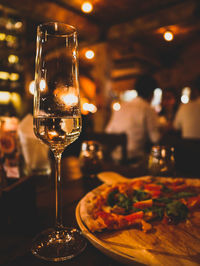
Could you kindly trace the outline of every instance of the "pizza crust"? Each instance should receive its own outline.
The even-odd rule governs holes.
[[[100,217],[96,217],[98,218],[94,219],[93,214],[93,212],[98,195],[98,190],[99,192],[103,189],[98,189],[90,192],[83,198],[80,204],[80,215],[82,219],[85,224],[92,232],[96,231],[100,231],[105,228],[106,228],[106,226],[102,218]],[[102,188],[102,186],[100,187]]]

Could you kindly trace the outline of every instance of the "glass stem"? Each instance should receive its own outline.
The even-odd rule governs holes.
[[[61,159],[62,153],[54,153],[55,161],[56,162],[55,166],[55,225],[57,229],[58,229],[63,226],[62,223],[62,194],[61,177]]]

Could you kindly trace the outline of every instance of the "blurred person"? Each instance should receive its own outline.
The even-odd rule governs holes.
[[[173,139],[177,137],[177,134],[178,132],[174,130],[173,125],[174,118],[177,111],[178,105],[177,99],[177,95],[175,89],[170,87],[171,88],[167,88],[163,89],[163,91],[161,103],[161,110],[159,113],[159,120],[161,128],[162,136],[162,143],[165,144],[169,142],[173,141]]]
[[[150,104],[153,94],[154,89],[157,87],[157,83],[151,76],[147,75],[140,75],[136,81],[135,85],[135,89],[138,93],[138,97],[129,102],[122,102],[120,111],[113,111],[109,122],[105,129],[106,133],[126,133],[127,137],[127,145],[128,159],[131,163],[140,160],[145,157],[147,144],[152,143],[157,143],[160,139],[160,134],[159,119],[157,114]]]
[[[175,115],[177,110],[177,98],[175,88],[165,88],[163,91],[161,105],[161,112],[158,114],[165,119],[166,123],[171,125],[174,120]]]
[[[179,130],[181,133],[182,138],[185,138],[200,139],[200,76],[199,76],[191,83],[192,91],[194,99],[192,99],[189,103],[180,105],[176,114],[175,117],[173,124],[174,129]]]

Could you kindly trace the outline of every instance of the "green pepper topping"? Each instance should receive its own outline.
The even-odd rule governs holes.
[[[166,213],[169,218],[174,222],[176,223],[186,219],[188,214],[188,208],[182,203],[178,201],[174,201],[172,202],[167,204],[166,207]]]

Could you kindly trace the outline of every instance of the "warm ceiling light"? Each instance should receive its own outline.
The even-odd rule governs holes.
[[[173,33],[170,31],[166,31],[164,34],[164,39],[167,41],[172,41],[174,37]]]
[[[14,26],[16,29],[20,29],[23,25],[24,24],[20,21],[16,22]]]
[[[0,33],[0,41],[4,41],[6,37],[6,34],[4,33]]]
[[[5,104],[9,103],[11,95],[10,96],[10,92],[6,91],[0,91],[0,103]]]
[[[93,7],[91,3],[89,2],[84,2],[81,7],[82,11],[85,13],[90,13],[93,9]]]
[[[16,109],[19,110],[21,109],[21,97],[19,93],[17,93],[13,92],[12,94],[11,92],[11,101]]]
[[[0,79],[7,80],[9,79],[9,73],[8,72],[0,71]]]
[[[14,64],[12,63],[17,63],[19,61],[19,57],[15,55],[12,54],[8,56],[8,59],[9,63]]]
[[[8,42],[12,42],[13,44],[16,40],[16,37],[12,35],[6,35],[6,41]]]
[[[85,57],[88,59],[92,59],[94,56],[94,52],[92,50],[88,50],[87,52],[86,50]]]
[[[19,74],[17,73],[12,73],[9,75],[9,79],[12,81],[17,81],[19,78]]]

